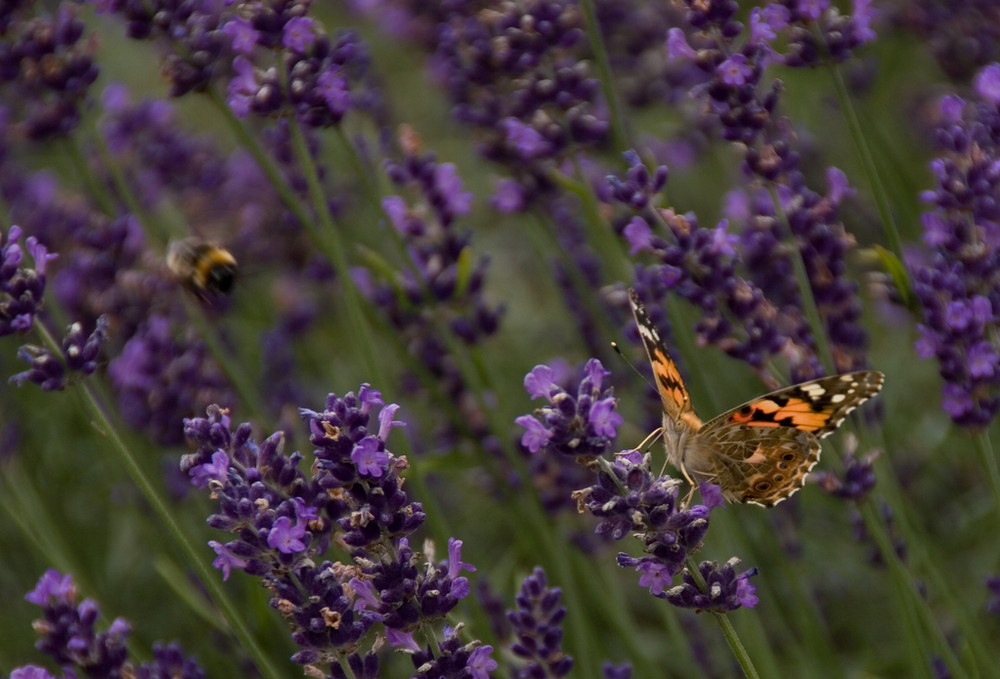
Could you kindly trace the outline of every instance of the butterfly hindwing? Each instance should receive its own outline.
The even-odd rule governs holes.
[[[782,389],[754,399],[707,422],[698,433],[699,440],[692,449],[703,451],[702,457],[692,458],[692,465],[702,465],[721,487],[727,499],[771,507],[803,487],[806,476],[819,460],[821,448],[818,440],[833,432],[851,411],[879,391],[884,379],[881,373],[874,371],[859,371],[821,378]]]

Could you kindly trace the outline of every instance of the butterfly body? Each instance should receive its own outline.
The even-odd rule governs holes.
[[[719,485],[725,499],[768,507],[781,502],[803,486],[806,476],[820,459],[820,439],[835,431],[851,411],[880,390],[884,379],[881,372],[867,370],[825,377],[784,388],[752,400],[703,423],[694,411],[689,394],[677,368],[660,336],[634,291],[630,289],[630,302],[640,335],[653,369],[655,383],[664,409],[662,434],[665,444],[667,461],[694,483],[710,482]]]

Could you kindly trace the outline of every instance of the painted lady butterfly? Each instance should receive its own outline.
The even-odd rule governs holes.
[[[819,440],[835,431],[849,413],[880,390],[884,380],[883,373],[867,370],[825,377],[792,386],[761,396],[703,423],[694,411],[689,394],[672,358],[634,290],[630,289],[629,296],[633,314],[650,361],[664,410],[662,432],[668,462],[680,470],[691,483],[711,482],[719,485],[725,499],[771,507],[795,493],[803,486],[806,475],[818,462],[821,450]]]

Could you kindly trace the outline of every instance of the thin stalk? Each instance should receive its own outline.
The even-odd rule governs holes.
[[[748,679],[759,679],[759,675],[749,655],[727,614],[723,613],[712,613],[719,625],[734,656]],[[688,557],[686,561],[687,570],[701,592],[707,593],[707,585],[692,557]]]
[[[620,328],[616,327],[605,310],[601,308],[594,287],[587,279],[577,261],[559,244],[555,234],[550,231],[537,213],[532,213],[534,226],[525,229],[532,243],[533,249],[544,263],[544,252],[556,252],[562,263],[572,286],[593,321],[598,324],[602,332],[607,337],[614,337],[620,334]]]
[[[579,198],[584,208],[583,221],[586,227],[588,242],[605,264],[610,279],[628,280],[631,273],[622,245],[613,232],[610,225],[600,212],[599,202],[590,185],[585,179],[578,157],[573,157],[573,163],[577,178],[571,178],[557,171],[550,172],[549,177],[561,187]]]
[[[975,434],[973,437],[981,463],[987,474],[993,496],[994,504],[994,510],[1000,512],[1000,471],[998,471],[998,466],[996,456],[993,449],[988,431],[984,430]]]
[[[581,0],[580,4],[584,14],[585,28],[597,68],[603,94],[608,107],[613,141],[615,148],[620,152],[626,151],[631,145],[622,113],[620,101],[614,86],[614,80],[608,56],[601,33],[594,0]]]
[[[380,363],[376,355],[370,327],[363,313],[360,295],[351,277],[347,255],[336,226],[315,166],[309,153],[305,137],[301,127],[294,115],[290,115],[287,120],[291,135],[293,149],[307,183],[310,199],[316,212],[319,223],[318,227],[311,219],[306,223],[306,227],[315,242],[321,247],[332,263],[340,279],[348,314],[348,322],[357,337],[355,344],[359,344],[367,371],[380,385],[388,383],[383,377]]]
[[[209,98],[221,115],[238,141],[254,158],[260,168],[285,205],[295,216],[305,229],[312,225],[314,220],[305,208],[300,196],[294,192],[285,179],[280,169],[274,160],[260,145],[257,140],[234,114],[225,101],[215,88],[209,87],[208,92]]]
[[[105,185],[97,180],[75,138],[71,136],[62,140],[63,146],[68,150],[67,154],[71,159],[76,169],[77,175],[83,177],[90,195],[95,199],[103,212],[108,215],[115,215],[118,211],[113,198]],[[106,163],[111,171],[114,172],[114,164],[108,161],[107,154],[102,153]]]
[[[92,387],[83,379],[77,383],[85,405],[94,418],[99,431],[110,440],[112,449],[118,454],[120,461],[141,491],[149,505],[188,558],[189,563],[196,571],[203,585],[226,619],[234,634],[247,651],[262,675],[268,679],[281,679],[281,675],[243,622],[243,616],[226,594],[219,581],[217,572],[207,565],[205,555],[198,551],[171,513],[165,501],[146,475],[134,454],[124,442],[115,426],[101,405]],[[42,325],[38,323],[36,327],[46,345],[54,352],[60,352],[59,344]]]
[[[807,320],[812,332],[818,354],[828,374],[833,375],[837,372],[825,325],[820,314],[815,298],[800,248],[797,242],[793,244],[791,259],[793,263],[797,282]],[[790,226],[774,185],[770,184],[768,188],[776,213],[785,232],[791,234]]]
[[[192,322],[205,344],[243,403],[249,410],[251,415],[258,425],[267,429],[271,420],[266,407],[252,381],[232,351],[224,346],[217,330],[198,303],[185,294],[181,296],[188,320]]]
[[[892,579],[896,584],[902,597],[902,605],[916,616],[923,633],[919,629],[909,630],[911,647],[915,649],[927,649],[929,644],[947,664],[955,678],[969,677],[955,657],[950,645],[939,627],[937,617],[918,591],[915,583],[896,551],[891,539],[885,530],[879,517],[878,512],[870,498],[865,498],[860,504],[859,508],[868,532],[876,543],[883,558],[889,569]]]
[[[876,459],[876,470],[879,486],[894,511],[895,526],[907,542],[910,567],[913,572],[919,573],[931,583],[929,590],[942,598],[944,605],[954,616],[962,637],[969,645],[977,664],[986,674],[995,664],[995,654],[989,641],[985,639],[983,626],[969,606],[955,595],[954,578],[944,576],[936,564],[930,550],[936,542],[933,538],[920,531],[921,521],[914,520],[912,513],[913,503],[905,497],[896,477],[892,463],[887,454]],[[883,450],[893,450],[894,446],[883,441],[882,446]]]
[[[836,94],[847,123],[850,135],[861,158],[864,171],[870,185],[883,228],[893,253],[900,262],[905,262],[902,241],[890,207],[888,197],[864,133],[858,116],[840,70],[835,64],[829,62],[828,67],[835,86]],[[897,271],[891,272],[900,288],[901,292],[908,301],[913,295],[908,271],[904,266]]]
[[[401,233],[395,228],[382,205],[381,196],[376,180],[367,164],[363,162],[353,144],[347,139],[341,125],[335,128],[337,138],[346,153],[357,176],[361,178],[365,194],[375,214],[379,215],[396,249],[401,262],[405,265],[414,279],[424,285],[424,280],[408,253],[407,248]]]
[[[345,676],[349,679],[356,679],[355,675],[352,670],[346,656],[340,656],[338,663]]]

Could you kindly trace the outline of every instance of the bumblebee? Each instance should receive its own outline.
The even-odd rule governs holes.
[[[218,244],[204,241],[196,237],[170,242],[167,255],[167,265],[175,277],[186,287],[199,296],[210,294],[228,294],[233,288],[238,272],[237,260],[230,252]]]

